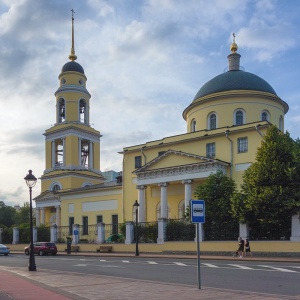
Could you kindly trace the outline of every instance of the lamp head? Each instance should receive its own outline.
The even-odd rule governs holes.
[[[26,183],[28,187],[34,187],[36,185],[37,179],[32,173],[32,170],[27,171],[29,172],[24,179],[25,179]]]

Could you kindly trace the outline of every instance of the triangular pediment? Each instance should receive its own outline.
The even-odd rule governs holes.
[[[173,167],[182,166],[205,163],[211,163],[219,161],[214,159],[213,159],[193,154],[179,151],[172,150],[168,150],[163,154],[157,157],[140,168],[134,171],[134,173],[138,173],[146,171],[161,169],[163,169]]]

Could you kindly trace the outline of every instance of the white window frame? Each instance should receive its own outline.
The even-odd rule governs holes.
[[[206,157],[213,158],[216,156],[216,146],[214,142],[212,143],[207,143],[206,146]]]
[[[240,137],[242,138],[238,138],[237,143],[238,154],[239,153],[244,153],[248,152],[248,138],[246,137]]]

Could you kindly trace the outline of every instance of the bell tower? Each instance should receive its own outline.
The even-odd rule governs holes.
[[[63,66],[59,77],[59,87],[55,93],[56,101],[56,120],[55,125],[45,131],[46,150],[46,167],[41,178],[42,184],[42,192],[49,190],[53,191],[61,189],[66,190],[83,187],[83,186],[101,183],[104,181],[100,171],[100,132],[94,129],[90,125],[90,100],[91,96],[86,87],[87,78],[85,75],[83,67],[75,61],[78,57],[75,55],[74,38],[74,12],[72,9],[72,41],[71,52],[69,56],[70,61]]]

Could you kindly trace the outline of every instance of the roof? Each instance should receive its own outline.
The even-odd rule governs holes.
[[[270,84],[260,77],[254,74],[240,70],[232,70],[219,75],[210,80],[202,86],[192,101],[198,100],[197,99],[207,95],[221,92],[225,91],[236,90],[251,90],[265,92],[270,93],[276,96],[278,96],[274,90],[270,85]]]
[[[78,72],[84,74],[84,70],[82,66],[76,62],[74,61],[69,61],[71,62],[67,62],[62,68],[61,72],[64,73],[62,72],[73,71]]]

